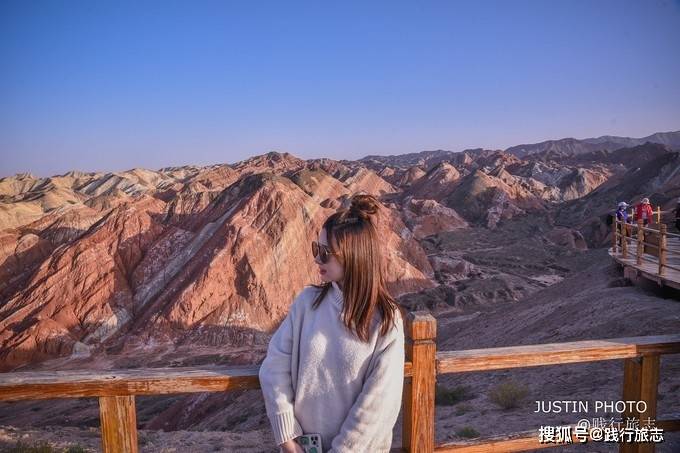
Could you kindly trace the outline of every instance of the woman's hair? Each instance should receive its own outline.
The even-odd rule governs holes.
[[[368,341],[372,319],[377,309],[381,316],[380,335],[385,335],[396,320],[395,310],[399,310],[404,320],[403,309],[388,292],[384,279],[383,259],[381,251],[381,242],[377,231],[375,218],[379,208],[378,201],[370,194],[357,194],[352,197],[349,208],[339,210],[327,218],[322,227],[326,230],[329,248],[333,252],[343,268],[342,288],[344,299],[342,318],[345,325],[363,341]],[[332,285],[330,281],[320,285],[311,285],[322,289],[313,304],[313,309],[319,305]]]

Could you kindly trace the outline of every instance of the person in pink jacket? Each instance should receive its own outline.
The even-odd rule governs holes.
[[[651,223],[653,223],[653,210],[651,206],[648,198],[643,198],[640,204],[637,205],[636,212],[636,219],[642,219],[644,226],[646,226]]]

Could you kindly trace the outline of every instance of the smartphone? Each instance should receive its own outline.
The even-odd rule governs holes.
[[[321,438],[320,434],[304,434],[295,438],[297,443],[301,445],[306,453],[323,453],[322,449],[322,445]]]

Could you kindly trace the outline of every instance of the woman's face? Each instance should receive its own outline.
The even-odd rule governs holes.
[[[315,261],[319,267],[320,276],[322,281],[326,282],[333,281],[339,282],[342,281],[343,275],[343,268],[335,255],[329,255],[329,259],[327,263],[322,263],[319,254],[315,259]],[[325,228],[322,228],[319,235],[318,242],[321,245],[330,248]]]

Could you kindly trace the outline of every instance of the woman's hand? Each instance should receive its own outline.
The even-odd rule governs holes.
[[[280,452],[285,453],[304,453],[304,449],[294,440],[292,439],[285,442],[280,445]]]

